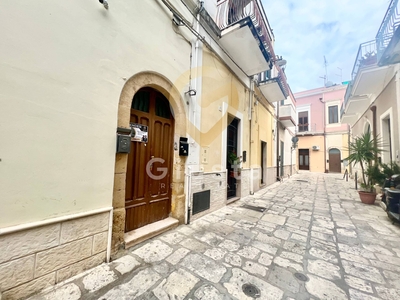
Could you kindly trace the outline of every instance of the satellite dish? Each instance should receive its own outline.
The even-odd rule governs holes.
[[[326,81],[325,87],[330,87],[334,85],[332,81],[328,81],[327,83]]]

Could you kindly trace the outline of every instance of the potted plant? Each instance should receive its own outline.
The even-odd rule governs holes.
[[[241,157],[238,157],[235,152],[228,152],[228,157],[227,159],[230,169],[231,167],[230,174],[231,177],[235,177],[235,171],[239,177],[241,173],[241,169],[239,166],[241,162]]]
[[[362,202],[367,204],[371,204],[375,203],[376,193],[374,189],[374,185],[380,181],[382,177],[382,173],[379,168],[378,163],[373,161],[377,155],[383,151],[383,149],[375,145],[379,144],[380,142],[372,137],[370,132],[366,132],[360,136],[355,138],[350,142],[349,147],[349,155],[346,159],[349,163],[354,165],[359,164],[361,169],[362,177],[362,181],[361,185],[363,189],[362,191],[359,191],[359,195]]]
[[[400,174],[400,167],[397,163],[393,162],[391,162],[387,164],[383,163],[381,165],[383,174],[385,175],[385,179],[389,179],[392,176],[396,174]]]
[[[381,166],[377,164],[372,164],[367,167],[366,172],[367,181],[367,185],[365,187],[362,183],[362,187],[367,190],[374,192],[378,192],[377,191],[378,188],[380,191],[380,186],[382,186],[386,178],[385,172],[381,171]]]
[[[363,56],[361,58],[360,63],[362,66],[366,66],[374,64],[377,62],[377,57],[375,52],[368,52]]]

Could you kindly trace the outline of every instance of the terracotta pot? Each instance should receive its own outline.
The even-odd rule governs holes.
[[[374,192],[372,192],[358,191],[360,198],[362,203],[367,204],[374,204],[376,197],[377,194]]]

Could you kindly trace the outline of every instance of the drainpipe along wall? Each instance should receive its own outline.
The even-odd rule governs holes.
[[[323,101],[324,93],[320,99],[319,97],[319,101],[322,103],[323,107],[323,127],[324,145],[324,165],[323,163],[324,168],[324,172],[327,173],[328,173],[327,165],[326,152],[327,154],[326,143],[326,111],[325,102]]]
[[[347,147],[349,147],[351,140],[351,128],[350,124],[346,124],[348,125],[348,143]],[[348,171],[351,175],[352,173],[352,167],[350,163],[348,163],[348,167],[349,169]],[[350,155],[350,153],[349,151],[347,155]]]
[[[252,158],[253,156],[251,150],[252,152],[252,112],[253,102],[254,96],[253,98],[254,92],[254,79],[251,79],[250,83],[249,100],[248,117],[250,125],[249,128],[249,154],[250,174],[250,182],[249,191],[250,195],[254,195],[253,184],[253,173],[252,162]]]
[[[370,108],[371,112],[372,110],[373,127],[373,133],[374,143],[374,147],[377,148],[377,128],[376,111],[376,107],[375,105]],[[377,153],[375,153],[375,158],[374,156],[375,164],[376,164],[378,160]]]
[[[276,180],[279,181],[280,179],[279,169],[280,159],[279,151],[280,149],[280,135],[279,114],[279,107],[280,101],[277,101],[276,124],[276,164],[276,169],[277,167],[276,174]]]
[[[198,36],[191,41],[192,51],[191,51],[194,55],[191,54],[190,69],[190,73],[189,90],[193,89],[197,93],[193,96],[189,96],[188,108],[188,112],[189,122],[191,122],[195,128],[200,128],[200,117],[195,117],[200,115],[200,105],[198,105],[198,100],[201,99],[201,88],[202,90],[201,75],[197,72],[201,72],[199,66],[201,66],[199,49],[200,47],[200,41]],[[187,211],[186,220],[185,224],[190,224],[190,218],[192,206],[191,191],[192,169],[189,165],[187,168],[187,179],[186,186],[187,184],[186,205]],[[200,32],[200,24],[199,20],[200,16],[199,13],[195,19],[194,17],[194,25],[196,32]],[[192,155],[191,161],[195,160],[199,168],[199,153],[193,153],[193,151],[190,151],[189,155]],[[192,149],[196,146],[194,140],[189,143],[193,146]],[[192,76],[193,66],[196,71],[193,78]],[[197,156],[196,158],[193,156]],[[200,146],[200,140],[199,143]]]

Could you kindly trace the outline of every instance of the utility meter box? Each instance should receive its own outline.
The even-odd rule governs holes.
[[[131,140],[131,136],[129,135],[117,134],[117,153],[129,153],[130,151]]]
[[[182,137],[180,137],[179,146],[179,156],[188,156],[189,154],[189,147],[188,138]]]

